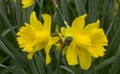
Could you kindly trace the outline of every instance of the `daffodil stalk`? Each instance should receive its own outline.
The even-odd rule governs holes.
[[[60,54],[57,66],[57,70],[56,74],[57,74],[61,73],[59,72],[60,70],[60,66],[62,59],[62,55],[65,55],[63,54],[65,50],[65,49],[70,43],[72,40],[72,39],[73,38],[69,37],[65,39],[62,38],[60,34],[59,33],[60,41],[59,39],[61,49],[60,50]]]
[[[59,58],[57,66],[56,74],[57,74],[61,73],[58,71],[60,71],[60,67],[62,58],[62,51],[64,47],[64,45],[62,45],[61,46],[62,48],[61,49]],[[60,43],[62,44],[62,42],[60,38]]]
[[[95,70],[95,66],[93,61],[92,66],[93,66],[93,70],[94,74],[97,74]]]
[[[62,53],[64,48],[66,44],[66,43],[67,42],[63,43],[64,41],[60,34],[59,33],[59,37],[61,38],[60,41],[60,46],[61,44],[60,48],[61,47],[60,51],[60,55],[57,66],[57,70],[56,74],[59,74],[61,61],[62,57]],[[66,23],[66,21],[62,14],[61,10],[60,10],[58,5],[56,1],[57,0],[52,0],[53,3],[60,15],[65,25]]]
[[[62,14],[61,10],[60,10],[58,5],[56,1],[57,0],[52,0],[53,3],[59,13],[62,18],[63,22],[66,21]]]
[[[40,4],[39,0],[36,0],[36,2],[38,5],[41,11],[42,13],[43,11],[43,10]]]

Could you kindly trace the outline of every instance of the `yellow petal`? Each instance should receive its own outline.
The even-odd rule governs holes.
[[[33,6],[34,0],[22,0],[23,8],[26,8],[31,6],[32,4]]]
[[[91,65],[92,57],[88,51],[85,50],[87,49],[79,49],[79,59],[80,65],[83,70],[88,70],[89,69]]]
[[[33,49],[33,51],[29,53],[28,53],[27,57],[28,59],[32,59],[34,54],[35,54],[36,50]]]
[[[67,36],[65,34],[66,28],[65,27],[61,27],[61,32],[63,36]]]
[[[48,55],[50,54],[46,54],[46,64],[49,64],[51,60],[50,56]]]
[[[58,25],[56,25],[55,30],[56,33],[59,33],[60,32],[59,29]]]
[[[67,46],[63,48],[62,55],[65,55],[67,53],[68,47],[69,46]]]
[[[31,26],[32,26],[37,30],[39,31],[43,30],[43,26],[42,23],[38,20],[36,16],[35,11],[33,11],[30,16],[30,22]]]
[[[68,21],[64,21],[65,26],[68,28],[70,28],[70,27],[67,22]]]
[[[93,29],[98,28],[99,28],[99,24],[100,26],[99,21],[98,19],[97,22],[88,24],[82,31],[83,35],[84,34],[90,35]]]
[[[44,50],[46,54],[46,64],[49,64],[51,60],[49,53],[52,46],[46,46],[44,49]]]
[[[44,21],[44,29],[50,33],[51,33],[51,16],[47,14],[43,14],[42,17]]]
[[[55,44],[56,48],[56,50],[60,52],[62,48],[60,42],[59,42]]]
[[[28,57],[27,55],[28,59],[32,59],[33,56],[37,51],[42,50],[43,46],[44,48],[44,45],[40,43],[38,44],[37,44],[34,46],[32,51],[28,53]]]
[[[61,31],[63,35],[63,36],[67,37],[68,36],[73,36],[74,32],[73,31],[70,27],[64,28],[66,27],[62,27],[61,30]]]
[[[50,37],[49,39],[48,46],[50,46],[56,43],[57,41],[58,43],[59,37]]]
[[[75,34],[76,33],[80,33],[83,28],[84,28],[85,24],[85,18],[87,15],[88,14],[83,14],[85,15],[82,15],[78,17],[74,20],[72,24],[72,28]]]
[[[78,58],[77,60],[78,54],[77,49],[73,43],[72,42],[68,48],[66,55],[66,58],[69,65],[74,65],[78,64]]]

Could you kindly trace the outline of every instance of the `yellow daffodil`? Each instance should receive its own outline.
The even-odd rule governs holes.
[[[73,22],[71,26],[71,27],[67,24],[66,23],[66,28],[64,27],[61,28],[62,34],[66,37],[64,38],[71,37],[72,37],[72,40],[67,50],[66,54],[66,58],[68,62],[69,65],[77,65],[79,63],[82,69],[86,70],[90,68],[92,59],[92,57],[96,58],[101,57],[104,55],[105,50],[103,46],[107,46],[107,42],[108,42],[106,37],[103,31],[103,29],[99,28],[99,21],[98,21],[94,23],[88,24],[85,28],[85,20],[86,14],[83,15],[78,17],[73,21]]]
[[[32,6],[34,2],[34,0],[22,0],[23,8],[26,8]]]
[[[44,25],[42,25],[42,23],[38,20],[34,11],[33,11],[30,16],[30,24],[26,23],[25,22],[25,26],[21,27],[18,33],[17,34],[18,37],[17,40],[20,47],[24,49],[22,50],[28,53],[28,59],[32,59],[34,53],[38,51],[43,49],[43,47],[46,54],[46,63],[48,64],[50,61],[51,60],[49,54],[50,49],[52,45],[56,43],[59,39],[58,37],[51,37],[51,16],[47,14],[43,14],[42,17],[44,21]]]

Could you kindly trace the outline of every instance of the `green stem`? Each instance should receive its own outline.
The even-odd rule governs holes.
[[[39,0],[36,0],[36,2],[38,5],[41,11],[42,13],[43,11],[42,6],[40,4]]]
[[[62,51],[64,47],[64,43],[63,45],[61,45],[62,48],[60,52],[60,56],[58,61],[56,74],[59,74],[60,72],[60,67],[62,59]],[[58,5],[56,1],[57,0],[52,0],[53,3],[60,15],[64,23],[66,24],[66,21],[63,15],[62,14],[61,10],[60,10]],[[61,43],[62,44],[62,41],[60,41]]]
[[[60,15],[64,23],[64,21],[66,21],[63,15],[62,14],[62,13],[56,1],[57,0],[52,0],[53,3]]]
[[[65,46],[64,42],[63,44],[60,38],[60,43],[62,48],[61,49],[59,59],[58,61],[56,74],[59,74],[60,72],[60,67],[62,60],[62,53],[63,49]]]
[[[57,70],[56,74],[59,74],[60,72],[60,67],[62,59],[62,49],[60,52],[60,55],[57,66]]]
[[[82,70],[81,74],[84,74],[85,72],[86,71]]]
[[[94,63],[94,61],[92,65],[93,65],[93,73],[96,74]]]

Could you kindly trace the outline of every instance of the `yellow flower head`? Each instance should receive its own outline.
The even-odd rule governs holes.
[[[42,23],[38,20],[34,11],[33,11],[30,16],[30,24],[26,23],[25,22],[25,26],[21,27],[18,33],[17,34],[18,37],[17,40],[20,47],[24,49],[22,50],[28,53],[28,59],[32,59],[34,53],[44,48],[44,50],[46,54],[46,63],[48,64],[50,61],[51,60],[49,54],[50,49],[53,44],[57,42],[59,38],[57,37],[51,37],[51,17],[47,14],[43,14],[42,17],[44,21],[44,25],[42,25]]]
[[[34,2],[34,0],[22,0],[23,8],[26,8],[32,6]]]
[[[85,20],[86,14],[83,15],[78,17],[73,21],[71,28],[70,26],[66,24],[66,28],[64,27],[61,28],[62,34],[66,37],[64,38],[70,37],[74,38],[73,39],[69,46],[67,51],[66,54],[66,58],[68,62],[69,65],[75,65],[79,63],[82,69],[86,70],[90,68],[92,59],[92,57],[99,58],[97,57],[101,57],[105,54],[104,53],[105,50],[103,46],[107,46],[107,42],[108,42],[106,37],[103,31],[103,29],[99,28],[99,21],[98,21],[94,23],[88,24],[85,28]]]

